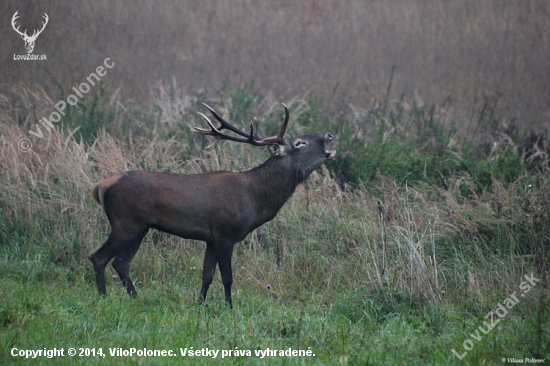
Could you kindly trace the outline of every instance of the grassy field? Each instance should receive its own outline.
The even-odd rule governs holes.
[[[225,141],[205,150],[208,142],[189,128],[202,124],[196,112],[205,110],[200,103],[206,101],[240,126],[257,116],[266,135],[278,129],[283,109],[269,97],[246,90],[222,90],[215,100],[189,95],[174,85],[156,88],[152,105],[127,105],[99,89],[83,98],[42,140],[27,133],[36,130],[35,119],[50,114],[57,97],[46,92],[15,87],[1,97],[0,116],[0,323],[1,364],[89,364],[214,364],[223,361],[235,364],[417,365],[468,364],[503,364],[502,359],[550,359],[548,260],[550,245],[550,188],[547,134],[514,127],[491,111],[491,104],[477,111],[472,131],[459,130],[443,105],[398,102],[362,109],[347,103],[331,103],[308,96],[287,101],[292,114],[288,135],[329,130],[337,136],[337,159],[310,176],[273,221],[259,228],[235,248],[234,262],[233,311],[225,307],[218,271],[205,308],[197,304],[205,244],[150,231],[133,262],[130,272],[140,296],[130,300],[109,265],[107,274],[109,295],[103,299],[97,294],[92,268],[86,257],[103,243],[110,229],[103,212],[90,196],[93,184],[108,175],[134,168],[189,173],[218,170],[247,170],[269,157],[263,149]],[[65,357],[25,359],[21,350],[48,350],[63,349]],[[118,356],[131,349],[174,351],[174,357]],[[220,351],[216,356],[182,356],[179,349]],[[33,150],[22,153],[18,140],[29,136]],[[290,351],[311,351],[311,355],[287,356]],[[70,347],[77,351],[77,356],[67,356]],[[277,354],[258,354],[269,349]]]

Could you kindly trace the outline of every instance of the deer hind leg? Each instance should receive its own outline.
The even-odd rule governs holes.
[[[217,262],[215,247],[214,242],[207,242],[207,245],[205,253],[204,260],[202,280],[202,286],[199,300],[200,304],[205,302],[208,289],[213,280],[214,275]]]
[[[149,229],[144,229],[138,234],[133,237],[129,238],[123,245],[123,249],[116,256],[112,264],[112,265],[117,272],[121,280],[123,285],[127,291],[130,297],[137,297],[137,293],[133,284],[129,276],[129,270],[130,264],[137,251],[139,248],[142,241],[148,230]]]
[[[113,237],[112,232],[107,240],[96,252],[89,256],[89,260],[93,263],[96,281],[99,294],[105,296],[106,294],[106,290],[104,274],[106,266],[109,262],[117,253],[113,250]]]

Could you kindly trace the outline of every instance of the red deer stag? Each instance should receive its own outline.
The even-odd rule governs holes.
[[[211,129],[194,128],[195,132],[215,137],[215,143],[221,139],[268,147],[271,157],[261,165],[245,172],[231,172],[225,171],[201,174],[183,174],[141,171],[131,171],[102,180],[93,188],[93,197],[104,209],[111,226],[111,232],[106,242],[89,258],[93,264],[99,294],[106,295],[104,272],[109,261],[114,258],[113,265],[130,296],[138,295],[129,276],[129,265],[148,230],[152,228],[184,238],[206,241],[200,301],[204,302],[217,265],[219,265],[227,303],[232,308],[231,289],[233,280],[231,267],[233,247],[256,228],[273,219],[301,182],[308,177],[310,173],[335,156],[336,150],[326,151],[327,145],[335,139],[331,133],[312,134],[286,139],[284,135],[289,121],[289,110],[285,105],[285,120],[279,133],[273,137],[261,138],[252,123],[250,133],[244,132],[226,121],[211,108],[205,105],[221,125],[216,128],[204,114],[199,113]],[[223,128],[234,134],[222,133]]]

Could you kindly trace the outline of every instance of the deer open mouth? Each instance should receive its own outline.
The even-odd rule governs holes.
[[[336,150],[331,150],[329,151],[325,151],[326,157],[328,159],[333,159],[336,154]]]
[[[336,150],[325,150],[325,157],[328,159],[333,159],[336,154]],[[327,133],[326,136],[326,143],[327,141],[330,146],[333,141],[334,141],[334,137],[331,133]]]

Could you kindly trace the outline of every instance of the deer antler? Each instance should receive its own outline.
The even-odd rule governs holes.
[[[234,126],[225,120],[220,116],[209,106],[203,103],[203,104],[221,124],[217,129],[208,118],[208,117],[199,112],[199,115],[207,122],[210,127],[210,130],[194,127],[193,130],[204,135],[214,136],[217,139],[208,147],[212,146],[222,139],[239,142],[248,143],[257,146],[262,146],[276,144],[285,145],[284,136],[289,120],[289,111],[286,105],[282,104],[285,110],[285,119],[282,127],[278,134],[272,137],[266,138],[261,138],[257,131],[258,129],[258,124],[257,120],[255,121],[256,127],[255,131],[254,126],[251,122],[251,128],[250,133],[247,133]],[[227,129],[243,137],[240,137],[228,135],[221,132],[222,129]]]
[[[22,36],[28,37],[26,33],[26,29],[24,32],[19,31],[19,27],[18,25],[16,29],[16,20],[19,16],[18,15],[18,11],[16,11],[13,16],[12,19],[11,23],[12,27],[16,32]]]
[[[27,30],[26,28],[24,32],[19,31],[19,26],[16,27],[16,20],[19,16],[17,11],[16,11],[12,18],[11,24],[14,30],[19,34],[26,39],[32,40],[37,38],[45,28],[48,23],[49,19],[49,18],[46,12],[44,16],[42,17],[46,20],[43,23],[42,27],[39,31],[35,29],[32,36],[28,36],[26,32]]]
[[[48,23],[49,19],[49,18],[46,12],[45,15],[43,17],[45,20],[42,27],[39,31],[35,30],[30,38],[37,38],[45,28]]]

